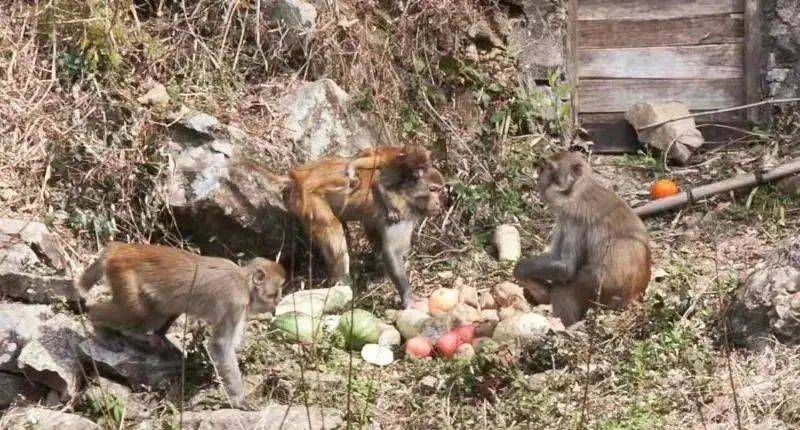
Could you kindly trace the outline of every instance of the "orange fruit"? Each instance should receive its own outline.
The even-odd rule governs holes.
[[[666,179],[660,179],[653,183],[650,193],[653,200],[659,199],[677,194],[679,190],[676,184],[672,180]]]

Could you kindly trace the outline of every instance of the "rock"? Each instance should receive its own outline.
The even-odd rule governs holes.
[[[26,244],[10,236],[4,234],[0,234],[0,272],[13,271],[20,271],[26,267],[33,266],[41,262],[35,252]]]
[[[684,116],[690,113],[686,106],[678,102],[659,103],[641,102],[632,106],[625,114],[625,118],[637,131],[638,139],[663,152],[669,150],[668,157],[684,165],[691,156],[704,142],[704,138],[696,126],[693,117],[665,124],[654,128],[642,129],[643,127],[669,119]]]
[[[795,198],[800,197],[800,175],[794,175],[782,179],[777,182],[777,186],[780,191],[789,196]]]
[[[180,374],[180,357],[176,350],[168,349],[161,353],[157,354],[146,352],[124,343],[121,351],[113,351],[93,338],[80,343],[78,352],[82,361],[88,364],[94,361],[101,376],[122,380],[135,388],[151,388],[163,389],[169,387]]]
[[[395,327],[381,322],[380,327],[380,334],[378,340],[378,344],[383,346],[394,347],[399,346],[402,342],[402,338],[400,332]]]
[[[521,245],[519,231],[512,225],[505,224],[497,227],[493,237],[494,243],[498,251],[498,259],[502,261],[517,261],[521,256]]]
[[[499,308],[491,292],[482,292],[479,297],[479,308],[483,310],[495,309]]]
[[[44,224],[37,222],[5,218],[0,218],[0,234],[20,239],[29,246],[52,267],[56,269],[61,270],[65,268],[67,264],[66,256],[55,235],[50,232]]]
[[[287,133],[287,137],[306,160],[316,159],[323,155],[351,156],[362,149],[392,141],[376,125],[379,121],[353,107],[350,96],[333,81],[329,79],[322,79],[317,81],[304,83],[280,102],[286,111],[282,129]]]
[[[564,67],[566,55],[566,14],[562,3],[547,1],[525,1],[520,3],[524,17],[513,21],[508,41],[508,52],[516,52],[520,70],[524,72],[528,81],[547,81],[551,74]]]
[[[165,106],[169,103],[170,99],[169,95],[167,92],[166,87],[162,84],[156,83],[148,92],[141,96],[136,100],[143,105],[160,106]]]
[[[459,303],[465,304],[475,308],[477,308],[480,306],[478,294],[477,289],[473,287],[466,286],[462,286],[459,290]]]
[[[500,320],[496,321],[485,321],[478,324],[475,329],[475,337],[491,337],[493,334]]]
[[[83,381],[83,370],[76,352],[77,346],[87,337],[83,327],[80,323],[62,314],[56,314],[39,326],[35,335],[25,344],[17,358],[17,364],[19,368],[29,379],[47,386],[58,393],[62,402],[74,399]]]
[[[285,313],[297,311],[312,316],[321,316],[322,314],[339,313],[345,310],[352,300],[353,296],[352,287],[345,285],[337,285],[331,288],[316,289],[299,291],[284,297],[277,306],[274,313],[277,316]]]
[[[89,420],[78,415],[72,414],[41,408],[30,407],[29,408],[17,409],[9,411],[0,418],[0,428],[5,429],[25,429],[48,430],[101,430],[100,426]]]
[[[260,162],[248,155],[255,152],[242,140],[238,131],[222,125],[214,118],[205,114],[182,110],[172,120],[172,141],[168,146],[173,162],[164,184],[168,203],[174,213],[179,228],[186,234],[192,235],[204,254],[219,255],[229,255],[230,249],[249,250],[257,255],[270,256],[281,247],[285,237],[292,237],[286,230],[291,223],[284,206],[282,194],[286,179],[265,169]],[[213,238],[224,237],[224,245]]]
[[[496,327],[492,336],[492,340],[499,343],[503,342],[526,341],[536,341],[542,338],[546,334],[550,327],[549,319],[542,315],[531,313],[521,313],[505,320],[501,320]]]
[[[501,282],[493,287],[491,293],[495,301],[500,308],[504,307],[513,306],[518,302],[518,298],[522,298],[524,301],[524,290],[519,286],[511,282]]]
[[[37,274],[16,272],[0,273],[0,296],[35,304],[48,304],[68,302],[76,302],[81,299],[74,285],[74,281],[71,277],[41,275]]]
[[[342,410],[327,408],[296,406],[289,406],[270,404],[258,411],[245,411],[230,409],[211,411],[185,412],[183,418],[183,430],[230,430],[253,429],[257,428],[261,430],[298,430],[337,429],[343,426]],[[311,423],[309,428],[309,419]]]
[[[31,382],[22,375],[0,372],[0,410],[4,409],[15,401],[20,400],[34,403],[46,396],[48,389],[41,385]]]
[[[315,31],[315,23],[317,15],[317,10],[313,5],[301,0],[276,0],[273,5],[270,11],[270,15],[273,19],[286,27],[288,31],[283,41],[292,49],[297,48],[301,48],[312,39]]]
[[[37,335],[40,326],[48,319],[53,316],[49,306],[39,305],[6,304],[0,303],[0,370],[17,372],[19,368],[17,364],[17,358],[25,345]]]
[[[770,335],[792,345],[800,344],[800,269],[790,266],[780,266],[758,270],[751,275],[737,297],[736,302],[731,311],[731,334],[735,343],[756,347],[769,340]]]
[[[477,309],[465,304],[458,304],[452,309],[448,312],[454,317],[454,325],[458,326],[467,323],[471,323],[481,321],[483,318],[482,314]]]
[[[406,309],[399,312],[396,321],[397,330],[402,334],[403,339],[407,340],[420,335],[426,326],[432,322],[432,318],[426,313],[413,309]]]

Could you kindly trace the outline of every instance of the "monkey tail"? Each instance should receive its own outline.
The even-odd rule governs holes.
[[[78,282],[78,286],[82,291],[87,292],[101,279],[105,271],[106,265],[106,251],[104,251],[82,274]]]

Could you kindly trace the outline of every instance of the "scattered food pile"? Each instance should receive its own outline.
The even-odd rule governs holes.
[[[524,296],[522,287],[510,282],[502,282],[489,289],[480,292],[475,287],[438,288],[428,298],[414,302],[412,308],[398,311],[392,310],[386,312],[385,321],[365,309],[351,308],[352,290],[347,286],[302,291],[286,296],[278,306],[271,326],[285,333],[285,339],[292,342],[311,343],[326,338],[340,337],[342,346],[351,350],[360,350],[364,361],[383,367],[395,361],[395,353],[402,351],[407,358],[425,359],[434,357],[470,359],[487,344],[518,341],[535,342],[551,331],[557,332],[565,330],[559,319],[546,316],[548,309],[544,305],[533,309]]]

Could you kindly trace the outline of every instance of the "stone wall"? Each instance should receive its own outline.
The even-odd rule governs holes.
[[[763,12],[763,49],[765,72],[764,90],[766,97],[784,98],[800,96],[800,0],[763,0],[762,4]]]

